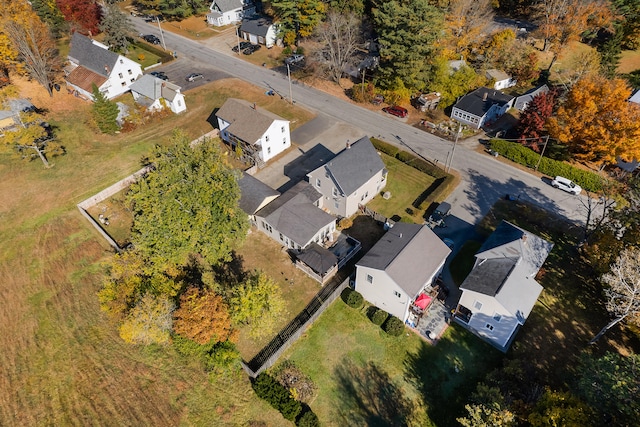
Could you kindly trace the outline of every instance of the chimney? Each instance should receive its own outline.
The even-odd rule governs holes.
[[[529,237],[525,234],[523,234],[521,238],[522,242],[525,243],[527,242],[527,237]]]
[[[486,91],[483,95],[483,96],[482,100],[485,101],[487,100],[488,94]]]
[[[252,108],[255,110],[256,110],[256,104],[254,101]]]
[[[107,75],[111,74],[110,73],[108,65],[106,65],[105,64],[104,69]]]
[[[350,149],[351,145],[349,141],[350,140],[347,140],[346,145],[346,149]]]

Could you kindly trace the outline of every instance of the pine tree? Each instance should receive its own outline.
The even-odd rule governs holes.
[[[106,4],[105,11],[102,20],[99,26],[99,30],[104,33],[104,37],[103,42],[109,46],[114,51],[127,53],[129,44],[129,40],[127,38],[127,33],[132,26],[128,16],[123,13],[116,4]]]
[[[94,100],[92,111],[93,118],[99,130],[103,133],[112,134],[116,132],[119,128],[116,120],[119,112],[117,104],[107,99],[102,92],[100,92],[97,86],[93,83],[92,89]]]

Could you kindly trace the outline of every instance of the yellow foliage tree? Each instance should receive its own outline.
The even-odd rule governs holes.
[[[452,51],[457,55],[466,55],[471,46],[480,42],[485,36],[486,31],[493,18],[493,9],[491,5],[491,0],[451,0],[448,5],[447,12],[445,16],[445,27],[448,34],[449,44]]]
[[[172,325],[172,313],[174,309],[174,304],[167,298],[163,296],[157,296],[147,293],[141,298],[130,312],[118,330],[122,339],[127,343],[148,345],[153,343],[160,344],[165,344],[169,342]]]
[[[571,88],[564,103],[558,110],[556,116],[549,119],[548,128],[551,136],[567,146],[576,159],[583,161],[599,161],[613,163],[619,157],[627,161],[640,158],[640,107],[627,101],[632,91],[623,79],[609,80],[599,75],[591,74],[581,79]]]
[[[221,342],[226,341],[230,338],[236,340],[232,333],[231,320],[227,306],[224,302],[222,297],[213,292],[199,289],[195,287],[191,287],[180,297],[180,306],[174,313],[174,322],[173,327],[175,332],[199,344],[203,345],[212,342]]]

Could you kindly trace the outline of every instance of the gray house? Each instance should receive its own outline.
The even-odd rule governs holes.
[[[177,114],[186,110],[185,100],[180,87],[170,82],[162,80],[152,75],[144,75],[131,84],[130,89],[136,103],[145,106],[148,110],[153,111],[162,110],[165,105],[173,112]]]
[[[502,351],[506,352],[520,327],[525,323],[543,289],[535,277],[545,261],[552,248],[553,244],[504,220],[482,246],[476,255],[475,266],[460,287],[462,294],[455,313],[455,320],[475,334],[484,339]]]
[[[320,207],[339,217],[349,217],[356,213],[360,204],[364,205],[376,196],[386,185],[387,171],[379,155],[368,137],[364,137],[352,144],[347,144],[345,149],[324,165],[307,174],[310,184],[323,195]]]
[[[456,120],[473,128],[479,129],[490,122],[494,121],[501,117],[507,110],[513,106],[514,97],[493,89],[482,87],[469,93],[461,98],[453,107],[451,117]]]
[[[355,289],[362,294],[365,299],[371,303],[404,321],[408,319],[410,309],[416,298],[425,290],[429,288],[434,280],[441,272],[447,257],[451,251],[433,231],[425,225],[402,223],[396,223],[356,265]]]
[[[521,111],[525,110],[534,97],[541,94],[546,93],[550,90],[546,84],[539,87],[533,89],[515,98],[514,106],[517,110]]]
[[[303,249],[313,242],[322,243],[333,238],[333,234],[336,230],[336,218],[320,209],[319,206],[322,195],[305,181],[300,181],[293,187],[272,201],[255,213],[255,221],[258,229],[277,242],[290,249]]]

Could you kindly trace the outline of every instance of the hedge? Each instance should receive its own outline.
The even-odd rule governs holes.
[[[138,47],[156,55],[159,56],[159,62],[164,63],[172,61],[174,58],[172,54],[163,50],[159,49],[154,46],[150,44],[139,41],[134,39],[135,40],[131,40],[131,44],[132,44]]]
[[[280,384],[276,379],[265,373],[260,373],[251,384],[257,396],[267,401],[277,410],[282,414],[286,420],[294,421],[298,415],[302,410],[302,404],[293,398],[289,390]]]
[[[376,325],[380,326],[386,321],[389,316],[389,314],[385,311],[377,307],[372,306],[369,310],[369,317],[372,323]]]
[[[394,316],[389,316],[389,317],[383,325],[382,324],[382,329],[388,334],[392,336],[397,336],[401,335],[404,331],[404,325],[402,321],[398,317]]]
[[[296,426],[301,427],[319,427],[320,423],[318,418],[316,414],[310,410],[303,413],[296,421]]]
[[[540,160],[540,154],[516,142],[512,142],[493,138],[490,142],[490,148],[503,156],[517,163],[533,168],[540,162],[538,169],[539,172],[552,177],[559,176],[565,177],[575,182],[587,191],[597,192],[602,190],[603,180],[601,176],[593,172],[578,168],[567,163],[544,157]]]
[[[341,294],[342,299],[349,307],[356,308],[360,308],[363,304],[363,296],[358,292],[350,288],[345,288]]]

